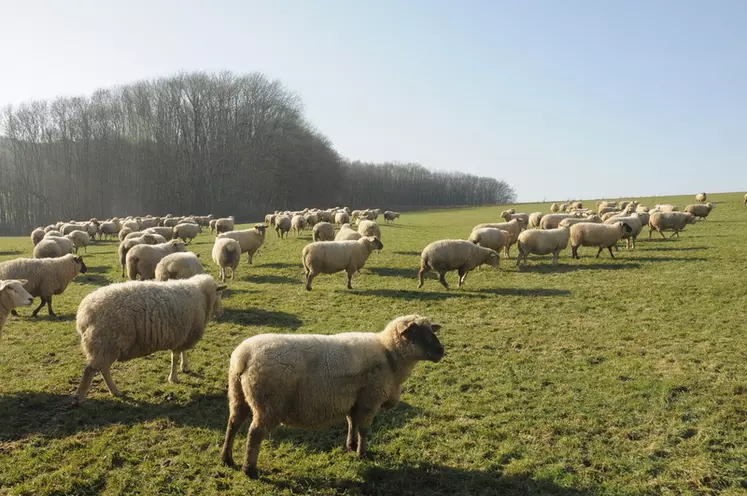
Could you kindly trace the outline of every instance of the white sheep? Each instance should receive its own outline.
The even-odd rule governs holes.
[[[146,244],[153,245],[161,243],[165,243],[165,240],[160,242],[156,235],[148,233],[135,237],[126,239],[119,244],[118,251],[118,256],[120,264],[122,268],[122,277],[126,277],[125,268],[126,270],[126,256],[129,250],[133,247],[140,244]]]
[[[665,212],[666,213],[679,211],[679,207],[675,205],[669,204],[656,204],[654,208],[661,212]]]
[[[127,282],[112,284],[95,290],[83,299],[77,311],[76,326],[87,362],[76,396],[77,402],[84,402],[95,373],[101,372],[111,394],[116,397],[123,395],[112,380],[109,367],[116,361],[125,361],[149,355],[157,351],[171,350],[171,368],[168,381],[178,383],[176,354],[181,354],[181,372],[188,372],[187,350],[192,348],[201,340],[208,321],[222,314],[221,293],[227,286],[219,285],[210,275],[200,274],[188,279],[180,279],[161,282]]]
[[[471,232],[468,240],[477,245],[494,250],[499,254],[501,250],[505,250],[509,244],[511,239],[511,233],[497,228],[479,228],[481,229],[476,229]]]
[[[61,255],[71,254],[75,252],[75,247],[73,241],[68,238],[64,236],[55,236],[48,234],[44,237],[44,241],[54,241],[59,247]],[[34,249],[38,248],[39,245]]]
[[[632,243],[632,248],[635,249],[637,237],[641,232],[644,224],[642,224],[641,220],[637,215],[633,216],[619,216],[606,220],[604,224],[613,224],[617,222],[623,222],[630,228],[630,232],[624,232],[621,238],[626,240],[626,248],[630,249]]]
[[[306,226],[306,218],[301,214],[297,214],[292,217],[291,222],[291,229],[298,237],[302,233]]]
[[[164,281],[174,279],[187,279],[195,275],[205,273],[204,268],[198,254],[190,252],[177,252],[166,256],[159,261],[155,270],[155,279],[159,281]]]
[[[138,244],[130,249],[126,255],[126,266],[129,279],[134,281],[139,275],[142,280],[149,279],[155,278],[155,269],[159,261],[164,257],[172,253],[186,251],[186,244],[179,240],[172,240],[168,242],[153,245],[143,244]]]
[[[498,223],[489,223],[479,224],[473,228],[473,231],[484,228],[496,228],[508,232],[510,236],[509,242],[505,249],[504,254],[505,258],[510,258],[510,247],[518,241],[518,236],[525,226],[523,219],[517,218],[508,222]]]
[[[713,209],[715,205],[712,203],[708,203],[704,204],[692,204],[685,207],[684,211],[687,213],[691,213],[696,219],[699,218],[705,220]]]
[[[116,222],[110,221],[101,223],[99,233],[100,238],[112,237],[118,234],[119,230],[119,226]]]
[[[385,223],[394,222],[394,220],[400,217],[400,213],[399,212],[391,211],[385,211],[384,214]]]
[[[572,214],[556,213],[558,214],[548,214],[543,216],[540,222],[541,229],[553,229],[557,228],[562,220],[567,218],[576,217]]]
[[[154,234],[161,236],[166,241],[173,239],[174,232],[174,228],[165,227],[161,226],[157,226],[155,227],[150,227],[144,230],[143,233],[147,233]]]
[[[291,226],[292,222],[290,217],[286,215],[278,215],[275,220],[275,229],[277,234],[281,239],[288,236],[288,232],[291,230]]]
[[[696,194],[695,198],[697,202],[706,202],[707,198],[707,196],[705,192],[701,193]]]
[[[201,228],[198,224],[182,222],[173,227],[173,234],[172,239],[180,239],[186,243],[188,243],[198,236],[201,231]]]
[[[44,258],[40,259],[28,258],[20,258],[0,263],[0,279],[22,279],[27,281],[23,286],[32,297],[41,297],[41,304],[31,313],[34,318],[46,303],[50,317],[56,316],[52,308],[52,297],[63,293],[71,281],[80,273],[86,273],[87,268],[81,257],[69,254],[58,258]],[[17,315],[14,309],[12,314]]]
[[[33,252],[33,258],[37,259],[48,258],[57,258],[63,255],[62,254],[59,244],[52,239],[43,239],[35,245]]]
[[[649,239],[651,239],[652,232],[656,231],[660,234],[662,238],[665,238],[663,232],[669,230],[675,231],[670,237],[679,236],[679,232],[685,229],[687,224],[695,224],[696,220],[693,214],[685,212],[655,212],[650,216],[649,223]]]
[[[317,335],[259,334],[244,341],[232,352],[228,376],[229,417],[221,457],[223,464],[233,468],[233,446],[236,433],[251,415],[243,472],[251,478],[258,478],[257,462],[262,441],[279,425],[302,427],[319,427],[348,418],[346,448],[364,458],[367,452],[367,437],[373,418],[380,409],[393,408],[399,401],[403,386],[418,361],[440,362],[446,352],[436,335],[441,326],[420,315],[408,315],[393,319],[381,333],[346,333],[334,335]]]
[[[306,279],[306,289],[311,291],[313,279],[319,274],[331,274],[343,271],[347,271],[347,289],[353,289],[351,284],[353,275],[361,269],[365,264],[372,251],[383,249],[383,245],[377,237],[362,237],[357,241],[312,242],[303,248],[301,260],[304,267]]]
[[[226,268],[231,267],[231,280],[234,277],[236,268],[238,266],[242,252],[239,242],[231,238],[225,237],[217,237],[212,250],[212,258],[214,262],[219,268],[221,281],[224,283],[227,277]]]
[[[364,220],[359,223],[358,228],[358,232],[362,237],[369,236],[374,236],[381,240],[382,239],[380,225],[379,227],[378,223],[372,220]]]
[[[540,227],[540,223],[542,218],[545,214],[541,212],[534,212],[529,215],[529,218],[527,226],[530,228],[536,228]]]
[[[236,240],[240,245],[242,254],[247,252],[248,256],[248,263],[253,264],[253,257],[263,244],[265,239],[266,226],[260,223],[254,225],[253,229],[226,232],[216,236],[219,238],[230,238]]]
[[[551,213],[557,213],[560,211],[560,207],[558,203],[553,203],[550,208]]]
[[[87,247],[90,243],[91,239],[90,235],[85,231],[79,230],[75,230],[65,236],[73,243],[75,253],[77,254],[80,247],[84,248],[85,253],[87,253]]]
[[[507,222],[517,218],[522,220],[525,227],[529,225],[529,219],[530,215],[526,213],[514,213],[507,211],[502,213],[501,217]]]
[[[37,228],[32,231],[31,235],[31,239],[34,246],[35,246],[44,238],[45,234],[45,230],[41,228]]]
[[[630,227],[623,222],[616,222],[612,224],[581,223],[571,226],[570,231],[572,254],[572,258],[578,259],[578,248],[581,246],[591,246],[600,247],[596,256],[598,258],[603,249],[607,248],[612,258],[615,258],[611,248],[616,245],[623,235],[632,231]]]
[[[312,232],[314,241],[335,241],[335,235],[334,224],[327,222],[320,222],[315,224]]]
[[[354,230],[349,223],[344,223],[340,228],[340,230],[335,237],[335,241],[355,241],[361,238],[361,234]]]
[[[235,219],[232,215],[231,217],[217,219],[215,226],[215,230],[218,235],[222,233],[227,232],[234,230],[235,223]]]
[[[419,283],[418,288],[423,287],[424,274],[432,270],[439,273],[439,280],[446,289],[450,288],[445,279],[445,275],[448,271],[457,270],[459,275],[458,286],[462,286],[468,273],[475,268],[485,263],[489,264],[495,268],[499,268],[500,258],[498,253],[491,249],[482,247],[465,240],[446,239],[434,242],[426,246],[421,254],[421,261],[418,276]]]
[[[350,217],[346,212],[342,211],[341,212],[337,212],[334,217],[334,223],[341,226],[342,224],[349,223],[350,221]]]
[[[524,231],[519,236],[517,243],[518,252],[517,263],[517,267],[520,267],[520,263],[523,258],[525,267],[528,262],[528,254],[544,255],[553,254],[552,264],[557,266],[559,253],[567,248],[570,237],[570,229],[567,227],[558,227],[560,228],[546,230],[536,229]]]
[[[9,279],[5,280],[0,280],[0,335],[2,335],[2,331],[9,315],[11,311],[18,307],[29,306],[33,303],[33,298],[23,286],[29,282],[24,279],[17,280],[15,279]]]

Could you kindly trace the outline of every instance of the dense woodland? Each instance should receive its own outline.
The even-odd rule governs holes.
[[[266,211],[340,205],[402,210],[446,205],[484,205],[514,201],[514,190],[503,181],[460,173],[433,172],[417,164],[349,162],[338,155],[329,140],[304,119],[301,99],[278,82],[258,73],[248,75],[191,73],[98,91],[91,96],[32,102],[5,109],[0,117],[0,226],[1,234],[23,234],[33,227],[61,219],[105,218],[117,215],[212,214],[217,216],[234,214],[241,222],[261,218]]]

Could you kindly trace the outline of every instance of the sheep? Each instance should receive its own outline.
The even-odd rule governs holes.
[[[541,229],[554,229],[558,227],[560,222],[564,219],[574,217],[574,214],[564,214],[559,213],[555,214],[548,214],[543,216],[540,222]]]
[[[138,231],[134,231],[130,228],[129,227],[125,227],[119,231],[117,235],[120,242],[125,240],[131,233],[141,233]]]
[[[650,214],[647,212],[634,212],[634,213],[630,215],[639,219],[642,225],[643,226],[647,226],[649,222],[650,218]]]
[[[41,304],[31,313],[35,318],[41,309],[46,303],[50,317],[57,317],[52,308],[52,297],[63,293],[70,282],[80,273],[87,273],[87,268],[81,257],[68,254],[57,258],[45,258],[41,259],[27,258],[20,258],[0,263],[0,279],[25,279],[24,287],[32,297],[41,297]],[[14,309],[12,314],[17,315]]]
[[[158,227],[160,222],[160,218],[152,217],[145,217],[147,218],[141,220],[139,223],[139,228],[142,230]]]
[[[618,211],[618,209],[614,207],[600,207],[597,212],[597,214],[601,217],[606,214],[611,212],[614,213]]]
[[[567,227],[560,227],[555,229],[541,230],[538,229],[525,231],[520,234],[517,243],[517,248],[519,252],[517,259],[517,267],[520,267],[520,263],[523,257],[525,267],[528,264],[528,254],[544,255],[553,254],[552,264],[557,266],[559,253],[567,248],[570,237],[570,229]]]
[[[234,468],[233,445],[237,432],[251,415],[243,472],[250,478],[258,478],[257,461],[263,439],[279,424],[311,428],[327,425],[348,418],[348,431],[345,446],[360,457],[367,455],[367,437],[373,419],[380,408],[389,409],[398,403],[402,388],[417,362],[426,360],[437,363],[445,356],[445,351],[436,334],[442,327],[428,318],[418,315],[396,317],[379,333],[345,333],[333,335],[306,334],[302,335],[274,334],[259,334],[244,341],[232,352],[228,374],[228,397],[230,413],[221,454],[222,464]]]
[[[526,225],[530,228],[537,228],[541,225],[540,224],[542,218],[545,214],[541,212],[534,212],[529,215],[528,224]]]
[[[313,228],[313,241],[335,241],[335,235],[334,224],[327,222],[320,222],[315,224]]]
[[[37,228],[32,231],[31,235],[31,239],[34,246],[35,246],[43,239],[45,235],[45,231],[41,228]]]
[[[506,258],[510,258],[510,249],[513,244],[515,244],[523,227],[523,219],[518,218],[510,221],[511,222],[495,223],[491,223],[479,224],[473,228],[473,231],[478,229],[487,228],[495,228],[507,231],[510,235],[509,241],[504,251],[504,255]]]
[[[47,239],[51,237],[62,237],[62,233],[56,230],[52,230],[45,233],[44,239]]]
[[[181,354],[181,371],[186,373],[188,369],[187,351],[201,340],[208,321],[222,314],[221,292],[227,287],[219,284],[209,275],[201,274],[187,279],[171,280],[163,282],[125,282],[113,284],[97,289],[85,297],[79,305],[76,320],[76,327],[81,339],[81,346],[86,357],[86,364],[75,399],[78,404],[85,400],[94,375],[100,371],[112,396],[123,396],[112,380],[109,367],[116,361],[125,361],[149,355],[157,351],[171,350],[171,368],[168,380],[173,383],[179,383],[176,370],[177,353]]]
[[[72,254],[75,250],[74,244],[69,238],[62,236],[55,236],[45,235],[45,240],[50,240],[55,242],[59,246],[61,255]]]
[[[57,230],[56,225],[49,225],[44,228],[44,230],[45,234],[51,231],[55,231]],[[61,236],[61,233],[60,234]]]
[[[707,203],[705,204],[692,204],[685,207],[684,211],[693,214],[697,218],[705,220],[715,206],[711,203]]]
[[[475,268],[483,264],[487,263],[497,269],[501,260],[498,253],[491,249],[476,245],[470,241],[449,239],[434,242],[426,246],[421,254],[421,261],[418,276],[418,288],[423,287],[424,274],[432,270],[439,272],[439,280],[445,289],[450,289],[445,279],[446,271],[458,270],[459,279],[458,286],[462,287],[468,273]]]
[[[400,213],[399,212],[391,211],[385,211],[384,214],[385,223],[394,222],[394,220],[400,217]]]
[[[744,197],[744,205],[747,206],[747,194],[745,194]]]
[[[618,216],[622,213],[618,211],[613,211],[611,212],[607,212],[602,215],[601,216],[601,220],[604,222],[611,218]]]
[[[138,237],[128,238],[121,242],[118,248],[118,255],[121,267],[122,267],[122,277],[126,277],[125,268],[126,270],[126,256],[129,250],[136,245],[143,244],[155,245],[166,241],[160,241],[157,237],[157,235],[146,233]]]
[[[239,263],[242,252],[240,243],[234,239],[227,237],[217,237],[212,250],[212,258],[214,262],[220,269],[220,276],[221,282],[225,282],[227,275],[226,268],[231,267],[231,279],[234,279],[235,271]]]
[[[155,227],[150,227],[144,230],[144,233],[149,233],[158,235],[163,237],[167,241],[173,239],[174,232],[174,228],[165,227],[161,226],[157,226]]]
[[[195,275],[205,273],[204,267],[200,259],[200,255],[192,252],[178,252],[166,256],[157,263],[155,273],[155,279],[159,281],[164,281],[174,279],[187,279]]]
[[[288,234],[291,229],[291,218],[286,215],[279,215],[275,220],[275,229],[278,236],[282,239],[285,234],[286,239]]]
[[[698,202],[704,203],[707,199],[707,196],[705,192],[701,193],[696,194],[695,199]]]
[[[602,220],[595,214],[588,217],[570,217],[563,219],[558,223],[558,227],[565,227],[569,228],[575,224],[587,222],[592,223],[602,223]]]
[[[191,223],[178,223],[173,229],[173,239],[179,238],[186,243],[190,242],[202,231],[199,225]]]
[[[623,234],[621,238],[626,240],[626,248],[630,249],[632,243],[632,248],[635,249],[637,237],[641,232],[644,224],[642,224],[641,219],[637,216],[619,216],[613,219],[609,219],[604,223],[609,225],[618,222],[624,222],[630,229],[630,231]]]
[[[341,226],[342,224],[349,223],[350,221],[350,216],[345,212],[337,212],[334,217],[334,221],[335,225],[337,225]]]
[[[135,220],[127,220],[121,224],[121,229],[125,228],[129,228],[133,231],[139,231],[140,227],[139,223]]]
[[[235,223],[235,219],[232,215],[231,217],[217,219],[215,226],[215,230],[218,235],[222,233],[227,232],[234,230]]]
[[[511,238],[511,233],[507,231],[495,228],[481,228],[472,231],[468,239],[468,241],[483,247],[491,249],[499,253],[509,245]]]
[[[319,222],[319,218],[318,214],[314,213],[306,213],[305,216],[306,226],[312,228]]]
[[[211,233],[214,233],[217,222],[218,219],[211,219],[209,223],[209,227],[211,231]]]
[[[319,220],[322,221],[327,222],[334,223],[334,215],[332,212],[326,211],[322,211],[318,213],[319,217]]]
[[[382,239],[380,227],[376,221],[370,220],[364,220],[359,223],[358,227],[358,231],[361,236],[374,236],[381,240]]]
[[[648,206],[642,205],[641,206],[640,204],[636,206],[636,208],[635,212],[638,213],[648,213],[650,210]]]
[[[335,241],[357,241],[362,237],[360,233],[352,229],[351,225],[348,223],[344,223],[341,227],[335,238]]]
[[[179,224],[181,221],[181,219],[176,217],[169,217],[162,220],[163,227],[167,227],[172,228]]]
[[[37,259],[48,258],[57,258],[63,255],[61,252],[60,247],[54,240],[50,239],[43,239],[34,247],[33,254],[33,258]]]
[[[558,213],[560,209],[560,208],[559,204],[555,203],[553,203],[550,208],[551,213]]]
[[[306,226],[306,220],[303,215],[297,214],[292,217],[291,222],[291,230],[298,236],[302,233]]]
[[[656,212],[650,216],[649,223],[649,239],[651,239],[652,232],[656,231],[665,239],[663,231],[668,230],[673,230],[674,232],[670,237],[679,236],[679,231],[683,230],[687,224],[695,224],[696,220],[693,214],[685,212]]]
[[[347,288],[352,289],[352,278],[365,264],[372,251],[383,249],[383,245],[378,238],[367,236],[354,241],[314,242],[303,247],[301,260],[304,267],[306,279],[306,289],[310,291],[312,287],[312,281],[319,274],[331,274],[345,270],[347,274]]]
[[[566,213],[568,210],[569,205],[566,203],[564,203],[560,205],[559,212],[562,213]]]
[[[248,264],[253,264],[253,257],[263,244],[265,239],[266,226],[258,222],[252,229],[244,230],[232,231],[218,235],[217,238],[230,238],[239,242],[241,249],[241,253],[248,253]]]
[[[80,230],[76,230],[69,233],[66,237],[73,243],[75,252],[77,255],[79,247],[84,247],[84,250],[87,254],[87,247],[91,239],[88,233],[84,231]]]
[[[155,278],[155,270],[158,263],[163,257],[172,253],[186,251],[186,247],[185,243],[179,240],[172,240],[165,243],[152,245],[144,244],[138,244],[132,247],[126,254],[126,265],[128,276],[130,280],[135,280],[139,275],[142,280]]]
[[[661,205],[657,204],[654,209],[658,209],[658,211],[667,213],[670,212],[674,212],[679,211],[679,207],[676,206],[671,204],[665,204]]]
[[[101,223],[99,233],[100,239],[113,236],[117,234],[119,230],[119,226],[115,222],[111,221],[109,222],[105,222]]]
[[[0,336],[2,335],[2,331],[9,315],[15,308],[23,306],[30,306],[33,302],[33,298],[23,286],[29,282],[25,279],[9,279],[5,280],[0,280]]]
[[[578,201],[574,201],[576,202],[571,202],[570,208],[576,210],[578,210],[583,209],[583,205],[582,202]]]
[[[81,224],[70,222],[72,223],[67,223],[62,226],[60,230],[63,236],[71,233],[76,230],[80,230],[85,229],[85,226]]]
[[[579,246],[595,246],[599,248],[596,258],[598,258],[603,249],[607,248],[612,258],[614,258],[612,249],[623,236],[625,233],[629,233],[633,230],[626,224],[618,221],[612,224],[604,224],[582,223],[571,226],[570,231],[572,254],[572,258],[579,259],[578,250]]]
[[[507,211],[500,216],[507,222],[508,222],[514,219],[518,218],[522,220],[525,226],[529,226],[529,214],[523,213],[510,213]]]

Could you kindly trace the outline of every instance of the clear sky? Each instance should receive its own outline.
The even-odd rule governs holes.
[[[432,169],[456,170],[505,179],[516,188],[520,201],[747,190],[747,0],[528,0],[516,1],[358,0],[176,1],[0,0],[0,105],[63,95],[89,94],[97,88],[168,75],[183,70],[262,72],[279,79],[303,97],[309,121],[329,137],[343,157],[370,161],[416,161]]]

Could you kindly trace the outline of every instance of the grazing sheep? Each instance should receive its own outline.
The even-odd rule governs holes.
[[[559,253],[567,248],[570,237],[570,230],[567,226],[554,229],[544,230],[537,229],[524,231],[519,236],[517,244],[517,248],[519,252],[517,259],[517,267],[520,267],[520,263],[523,257],[525,267],[528,264],[528,254],[544,255],[553,254],[552,264],[557,266]]]
[[[679,236],[679,232],[683,230],[687,224],[695,224],[696,220],[693,214],[685,212],[656,212],[651,215],[649,221],[649,239],[651,239],[652,231],[657,231],[665,239],[663,232],[669,230],[673,230],[674,232],[670,237]]]
[[[80,247],[84,248],[85,253],[87,253],[87,247],[91,240],[91,238],[87,232],[80,230],[74,230],[66,236],[73,244],[75,253],[77,254]]]
[[[684,211],[693,214],[697,218],[705,220],[715,206],[711,203],[707,203],[705,204],[692,204],[685,207]]]
[[[558,228],[560,223],[563,219],[575,217],[573,214],[557,213],[559,214],[548,214],[543,216],[540,222],[540,227],[545,230]]]
[[[128,276],[130,280],[135,280],[139,275],[142,280],[155,278],[155,270],[158,263],[163,257],[172,253],[186,251],[186,247],[185,243],[179,240],[172,240],[165,243],[152,245],[144,244],[138,244],[132,247],[126,254],[126,264]]]
[[[286,215],[278,215],[275,220],[275,229],[277,234],[281,239],[285,236],[287,238],[288,233],[291,229],[291,218]]]
[[[198,254],[190,252],[178,252],[166,256],[159,261],[156,267],[155,274],[155,279],[159,281],[164,281],[172,279],[187,279],[195,275],[205,273],[204,268]]]
[[[144,233],[149,233],[158,235],[162,237],[167,241],[173,239],[174,232],[174,228],[165,227],[161,226],[155,226],[157,227],[152,227],[145,229]]]
[[[32,316],[36,317],[41,308],[46,304],[50,316],[56,316],[52,308],[52,297],[63,293],[70,282],[80,273],[86,273],[87,268],[82,258],[71,254],[68,254],[58,258],[45,258],[41,259],[27,258],[20,258],[0,263],[0,279],[25,279],[24,287],[32,297],[41,297],[41,304],[32,312]],[[14,309],[12,314],[17,315]]]
[[[291,222],[291,230],[298,236],[302,233],[306,226],[306,219],[302,214],[297,214],[292,217]]]
[[[10,312],[18,307],[25,306],[30,306],[33,302],[33,298],[23,286],[29,281],[22,279],[18,280],[14,279],[8,279],[6,280],[0,280],[0,337]]]
[[[319,274],[332,274],[343,270],[347,272],[347,288],[352,290],[352,276],[364,266],[372,251],[383,249],[383,245],[377,237],[362,237],[357,241],[312,242],[304,247],[301,260],[304,267],[306,278],[306,289],[310,291],[312,287],[312,281]]]
[[[52,237],[56,237],[58,238],[62,237],[62,233],[56,230],[52,230],[45,233],[44,239],[47,239]]]
[[[614,258],[612,249],[623,236],[626,232],[630,233],[631,229],[627,224],[618,221],[612,224],[581,223],[571,226],[570,231],[572,254],[572,258],[578,259],[578,248],[581,246],[595,246],[599,248],[596,258],[598,258],[603,249],[607,248],[612,258]]]
[[[468,239],[469,241],[482,247],[491,249],[499,253],[509,245],[511,238],[511,234],[507,231],[495,228],[480,228],[472,231]]]
[[[313,241],[335,241],[335,235],[334,224],[327,222],[320,222],[315,224],[313,228]]]
[[[473,228],[473,231],[478,229],[487,228],[495,228],[506,231],[510,234],[509,244],[505,247],[504,255],[506,258],[510,258],[510,249],[512,245],[516,243],[519,235],[525,226],[521,217],[508,222],[498,223],[489,223],[479,224]]]
[[[181,354],[181,372],[188,372],[187,351],[201,340],[208,321],[222,314],[221,293],[227,286],[219,284],[209,275],[201,274],[187,279],[171,280],[163,282],[127,282],[112,284],[98,289],[86,296],[79,305],[76,321],[76,327],[81,339],[81,346],[86,357],[86,365],[76,396],[78,404],[84,401],[95,373],[101,371],[111,395],[118,397],[122,395],[112,380],[109,367],[116,361],[125,361],[149,355],[157,351],[171,350],[171,369],[168,380],[173,383],[178,383],[176,364],[177,353]]]
[[[166,241],[161,241],[153,234],[145,233],[138,237],[128,238],[121,242],[118,248],[118,255],[121,267],[122,267],[122,277],[126,277],[125,269],[126,267],[126,258],[127,254],[132,247],[142,244],[154,245]]]
[[[227,237],[217,237],[212,250],[212,258],[214,262],[219,268],[221,281],[225,282],[227,275],[226,268],[231,267],[231,279],[234,278],[236,267],[238,266],[242,252],[239,242],[234,239]]]
[[[705,192],[701,193],[698,193],[695,197],[696,201],[699,202],[706,202],[707,198],[707,196]]]
[[[227,232],[234,230],[235,223],[235,219],[232,215],[227,218],[223,218],[217,219],[215,226],[215,230],[218,235],[222,233]]]
[[[36,228],[31,234],[31,239],[34,246],[35,246],[43,239],[44,239],[45,234],[44,230],[40,228]]]
[[[557,213],[560,211],[560,207],[559,204],[555,203],[553,203],[550,208],[551,213]]]
[[[578,201],[574,201],[576,202],[571,202],[570,207],[571,209],[578,210],[583,209],[583,205],[582,202]]]
[[[179,238],[186,243],[188,243],[198,236],[201,231],[201,227],[199,225],[192,223],[180,223],[173,227],[173,239]]]
[[[349,223],[350,221],[350,216],[345,212],[337,212],[334,217],[334,221],[335,225],[341,226],[342,224]]]
[[[62,254],[60,247],[54,240],[50,239],[43,239],[34,247],[33,254],[33,258],[37,259],[48,258],[57,258],[63,255]]]
[[[367,437],[373,418],[380,409],[392,408],[398,403],[403,386],[418,361],[440,362],[446,352],[436,335],[441,326],[420,315],[408,315],[394,318],[381,333],[345,333],[334,335],[317,335],[259,334],[244,341],[232,352],[228,376],[229,417],[221,457],[223,464],[234,467],[233,446],[236,433],[251,415],[243,472],[251,478],[258,478],[257,462],[262,441],[278,425],[313,428],[327,425],[348,418],[346,448],[361,457],[367,454]]]
[[[394,222],[394,220],[400,217],[400,213],[399,212],[389,211],[385,211],[384,214],[385,223]]]
[[[541,212],[534,212],[529,215],[529,218],[527,226],[530,228],[537,228],[541,225],[540,224],[542,218],[545,214]]]
[[[341,227],[335,238],[335,241],[357,241],[362,237],[360,233],[352,229],[351,225],[348,223],[344,223]]]
[[[637,216],[619,216],[612,219],[609,219],[604,223],[610,225],[619,222],[625,223],[630,229],[630,231],[623,234],[621,238],[626,240],[626,248],[630,249],[632,243],[632,248],[635,249],[637,237],[641,232],[644,224],[642,224],[641,219]]]
[[[73,243],[69,238],[62,236],[50,236],[48,233],[43,240],[53,241],[59,246],[61,255],[71,254],[75,252],[75,247]]]
[[[253,257],[263,244],[265,239],[266,226],[260,223],[261,224],[255,224],[252,229],[232,231],[218,235],[218,238],[223,238],[225,237],[233,239],[239,242],[241,249],[241,253],[248,253],[248,264],[253,264]]]
[[[381,240],[382,239],[380,227],[376,221],[370,220],[364,220],[359,223],[358,227],[358,231],[361,236],[374,236]]]
[[[459,275],[458,286],[462,287],[468,273],[478,266],[487,263],[497,269],[501,260],[498,253],[491,249],[476,245],[470,241],[462,240],[447,239],[434,242],[426,246],[421,254],[421,262],[418,277],[419,283],[417,288],[423,287],[424,274],[432,270],[439,273],[439,280],[445,289],[449,288],[444,276],[448,271],[457,270]]]

